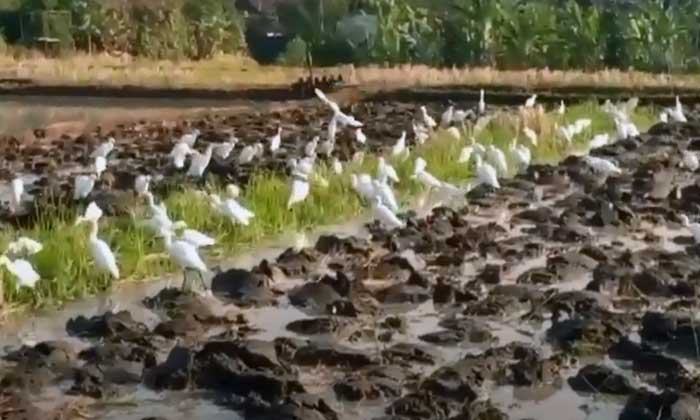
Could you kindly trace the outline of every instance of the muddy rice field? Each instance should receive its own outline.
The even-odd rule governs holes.
[[[680,166],[683,150],[700,151],[700,114],[689,113],[690,123],[657,124],[644,134],[594,150],[592,154],[617,161],[623,174],[605,179],[593,173],[580,157],[570,157],[556,165],[533,165],[495,190],[482,186],[471,190],[460,205],[402,212],[407,227],[389,232],[373,221],[327,228],[316,234],[312,245],[299,250],[281,242],[227,262],[211,280],[211,294],[186,293],[163,282],[124,286],[112,294],[70,304],[63,309],[12,322],[0,329],[0,419],[186,419],[353,420],[448,419],[452,420],[555,419],[700,420],[700,326],[695,326],[700,284],[700,249],[679,216],[700,213],[700,175]],[[0,144],[0,178],[5,180],[18,173],[31,177],[35,198],[70,196],[71,177],[90,164],[82,158],[109,133],[117,139],[116,156],[94,197],[107,210],[119,215],[122,194],[131,189],[136,174],[160,175],[159,189],[178,188],[182,180],[168,168],[172,136],[199,127],[203,143],[224,141],[235,126],[240,148],[273,135],[279,124],[287,134],[282,153],[245,166],[213,161],[210,172],[242,186],[258,170],[285,171],[287,158],[301,155],[304,143],[329,115],[321,107],[306,105],[293,108],[204,117],[169,123],[139,123],[62,139],[43,138],[40,130],[31,144],[5,138]],[[368,152],[382,151],[409,127],[418,104],[357,103],[351,112],[367,123]],[[339,133],[337,156],[349,160],[358,150],[349,133]],[[435,116],[443,105],[429,107]]]

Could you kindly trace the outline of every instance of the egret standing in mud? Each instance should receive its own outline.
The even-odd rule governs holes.
[[[115,146],[115,140],[113,137],[109,137],[106,142],[101,143],[91,154],[90,157],[94,159],[100,157],[106,159],[113,150]]]
[[[180,138],[178,142],[178,143],[182,143],[186,144],[189,148],[193,148],[201,133],[199,129],[194,129],[191,133],[183,134]]]
[[[203,288],[206,289],[206,285],[204,280],[204,276],[208,271],[206,265],[201,258],[195,246],[190,243],[183,240],[173,240],[173,236],[172,232],[166,229],[162,233],[165,248],[169,255],[172,261],[176,263],[183,271],[183,277],[182,290],[188,290],[188,272],[192,271],[196,272]]]
[[[393,212],[398,212],[399,208],[398,203],[396,199],[393,191],[389,185],[384,181],[377,180],[373,180],[372,183],[374,192],[380,197],[382,202]]]
[[[270,152],[274,154],[275,153],[279,150],[281,143],[282,126],[278,126],[278,128],[276,134],[269,139],[269,148]]]
[[[179,142],[174,146],[169,155],[171,159],[173,166],[178,169],[182,169],[184,166],[186,158],[194,152],[188,144],[184,142]]]
[[[403,131],[400,137],[397,141],[393,146],[391,150],[391,157],[400,157],[408,154],[408,150],[406,146],[406,133],[407,132]]]
[[[438,126],[436,122],[429,114],[426,107],[423,105],[421,106],[420,107],[420,115],[421,113],[422,122],[427,128],[431,130]]]
[[[140,175],[135,178],[134,185],[134,190],[138,196],[143,196],[148,193],[150,188],[151,176],[147,175]]]
[[[258,142],[252,145],[248,145],[242,149],[238,157],[238,164],[248,164],[252,162],[256,157],[262,155],[264,148],[263,144]]]
[[[525,108],[533,108],[535,105],[537,98],[538,94],[534,94],[528,98],[527,99],[524,104]]]
[[[107,166],[107,159],[101,156],[96,156],[95,159],[93,167],[94,172],[96,177],[99,179],[104,171],[105,171]]]
[[[80,175],[75,177],[74,182],[74,193],[73,198],[77,201],[86,198],[92,191],[95,185],[96,177],[93,173],[89,175]]]
[[[475,154],[475,167],[477,175],[477,184],[485,184],[495,189],[499,189],[500,185],[496,169],[493,166],[486,162],[483,162],[480,154]]]
[[[400,220],[393,211],[384,204],[379,196],[376,196],[373,200],[373,204],[372,206],[374,218],[380,222],[384,226],[389,229],[403,228],[405,226],[403,221]]]
[[[485,113],[486,107],[485,98],[485,94],[484,89],[480,89],[480,96],[477,109],[480,115]]]
[[[197,178],[201,178],[209,165],[211,161],[212,156],[215,145],[210,143],[203,154],[197,151],[194,151],[192,157],[187,173],[188,176]]]
[[[21,207],[24,190],[24,184],[21,178],[14,178],[11,182],[11,187],[9,203],[10,214],[15,214],[19,211]]]
[[[109,273],[113,279],[119,279],[119,270],[117,266],[115,256],[108,244],[102,240],[98,238],[98,224],[103,212],[95,203],[91,203],[86,211],[86,215],[77,219],[76,225],[87,222],[91,224],[91,229],[89,239],[89,247],[96,267],[101,271]]]
[[[219,162],[227,160],[234,149],[238,141],[234,136],[230,141],[219,143],[214,146],[214,156]]]
[[[441,128],[447,128],[452,124],[454,116],[454,106],[450,105],[447,109],[442,115],[441,118],[441,122],[440,124]]]

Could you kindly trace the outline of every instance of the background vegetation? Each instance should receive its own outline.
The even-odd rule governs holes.
[[[263,63],[333,65],[342,63],[394,65],[407,63],[437,66],[486,66],[504,69],[538,68],[596,70],[604,68],[633,69],[658,72],[692,72],[700,70],[700,2],[693,0],[461,0],[268,0],[269,7],[263,11],[236,9],[244,0],[0,0],[0,25],[8,43],[28,42],[21,38],[20,17],[40,12],[39,24],[28,26],[36,33],[46,29],[65,38],[77,49],[164,59],[204,59],[216,54],[247,49],[254,58]],[[49,10],[66,13],[47,24]]]

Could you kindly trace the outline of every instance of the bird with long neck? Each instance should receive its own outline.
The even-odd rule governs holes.
[[[114,279],[119,279],[119,270],[116,263],[116,259],[108,244],[98,237],[98,225],[99,217],[79,217],[76,224],[84,223],[85,222],[90,223],[91,230],[89,236],[89,244],[91,253],[96,266],[101,271],[109,273]]]
[[[196,247],[190,243],[182,240],[173,240],[171,231],[164,229],[161,235],[164,241],[164,246],[171,258],[183,271],[183,281],[182,288],[187,289],[188,283],[187,272],[194,271],[197,273],[203,289],[206,289],[203,275],[208,272],[206,265],[199,255]]]

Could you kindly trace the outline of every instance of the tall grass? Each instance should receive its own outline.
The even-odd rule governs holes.
[[[369,155],[362,163],[347,163],[343,175],[334,174],[323,162],[318,164],[317,173],[329,181],[327,189],[314,183],[307,201],[287,210],[290,180],[285,174],[266,172],[255,174],[244,188],[239,201],[256,214],[249,226],[235,225],[214,211],[200,192],[192,190],[172,193],[165,201],[173,220],[183,220],[191,227],[216,236],[218,244],[206,253],[210,260],[221,260],[246,247],[253,247],[262,240],[289,231],[300,231],[320,225],[345,221],[364,212],[366,207],[351,188],[348,173],[376,173],[377,157]],[[12,306],[25,305],[31,307],[54,305],[109,289],[112,281],[95,270],[87,249],[87,229],[73,224],[79,210],[56,207],[47,209],[31,230],[0,231],[0,250],[4,249],[8,241],[21,235],[34,238],[44,243],[44,250],[31,258],[42,278],[35,290],[17,289],[10,280],[5,289],[5,301]],[[569,108],[565,115],[522,110],[518,112],[498,113],[483,130],[475,134],[476,141],[486,144],[505,145],[520,134],[523,126],[527,125],[540,133],[538,146],[532,149],[534,161],[548,162],[584,147],[593,134],[612,131],[612,121],[595,103],[586,103]],[[102,219],[99,236],[110,244],[117,255],[123,281],[143,280],[172,272],[176,269],[163,254],[162,242],[136,223],[146,209],[136,208],[133,217],[117,217]],[[461,148],[470,143],[474,127],[467,127],[459,141],[445,131],[438,131],[424,145],[413,148],[409,159],[390,159],[402,180],[396,187],[397,195],[405,205],[424,189],[411,178],[415,158],[421,155],[427,162],[429,171],[439,178],[450,182],[461,183],[468,181],[472,175],[472,165],[457,162]],[[554,125],[567,123],[583,117],[592,119],[591,129],[579,136],[568,149],[556,135]],[[642,108],[635,111],[633,118],[641,130],[646,130],[656,120],[654,109]],[[207,190],[224,195],[224,186],[213,183]],[[521,134],[518,140],[527,145]]]

